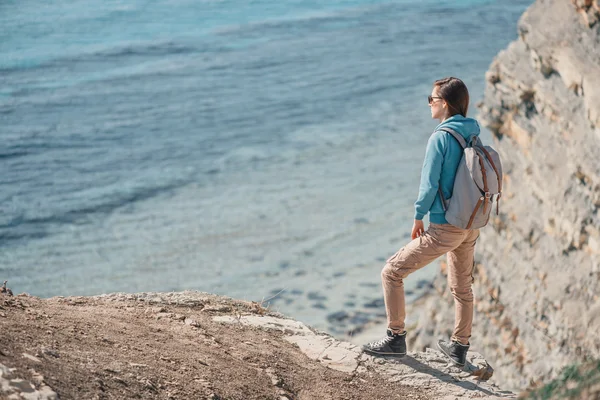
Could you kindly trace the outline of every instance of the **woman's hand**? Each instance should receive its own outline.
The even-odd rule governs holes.
[[[424,233],[424,225],[422,220],[414,220],[414,222],[412,230],[411,237],[413,240],[423,235]]]

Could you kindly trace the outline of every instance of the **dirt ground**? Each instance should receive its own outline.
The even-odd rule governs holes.
[[[152,304],[141,299],[85,297],[42,299],[25,295],[11,297],[0,293],[0,364],[15,369],[13,376],[34,382],[36,372],[63,399],[119,399],[132,398],[155,399],[353,399],[429,399],[426,393],[386,381],[372,373],[348,374],[329,369],[308,358],[293,345],[283,339],[283,333],[238,325],[224,325],[211,321],[214,315],[234,315],[269,312],[257,304],[208,295],[201,303],[192,305]],[[8,398],[0,392],[0,399]]]

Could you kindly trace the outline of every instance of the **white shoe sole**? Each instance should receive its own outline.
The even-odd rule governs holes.
[[[407,353],[385,352],[377,352],[372,350],[364,349],[363,348],[363,352],[373,355],[380,356],[391,356],[400,358],[405,356],[406,354]]]

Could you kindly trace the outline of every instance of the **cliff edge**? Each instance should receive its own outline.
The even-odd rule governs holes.
[[[114,399],[133,398],[156,399],[260,399],[292,400],[297,399],[416,399],[515,398],[512,393],[500,390],[487,381],[494,371],[479,354],[470,352],[464,370],[451,366],[439,352],[429,349],[422,353],[410,353],[402,359],[374,358],[362,353],[357,346],[334,339],[299,322],[269,311],[257,303],[236,300],[198,292],[163,293],[114,294],[98,296],[42,299],[26,295],[12,296],[0,293],[0,399]]]
[[[472,342],[497,368],[495,382],[504,387],[521,389],[555,377],[565,365],[600,357],[600,214],[600,8],[597,1],[538,0],[523,14],[518,26],[519,37],[494,59],[487,74],[485,96],[480,105],[480,118],[493,134],[495,146],[501,154],[505,176],[499,216],[494,216],[491,226],[483,229],[478,245],[474,287],[476,312]],[[420,319],[414,344],[418,347],[431,346],[434,338],[448,335],[453,323],[453,303],[446,289],[444,268],[434,283],[441,296],[434,294],[414,305],[415,311],[428,310]]]

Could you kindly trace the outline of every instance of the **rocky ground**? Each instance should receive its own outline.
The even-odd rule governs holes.
[[[301,323],[270,312],[257,303],[240,301],[197,292],[168,293],[114,294],[99,296],[42,299],[22,294],[16,296],[0,295],[0,399],[112,399],[133,398],[158,399],[441,399],[516,397],[486,382],[494,371],[477,353],[469,353],[469,364],[463,370],[449,365],[439,352],[430,349],[422,353],[410,353],[401,361],[375,358],[362,354],[358,347],[313,330]]]

